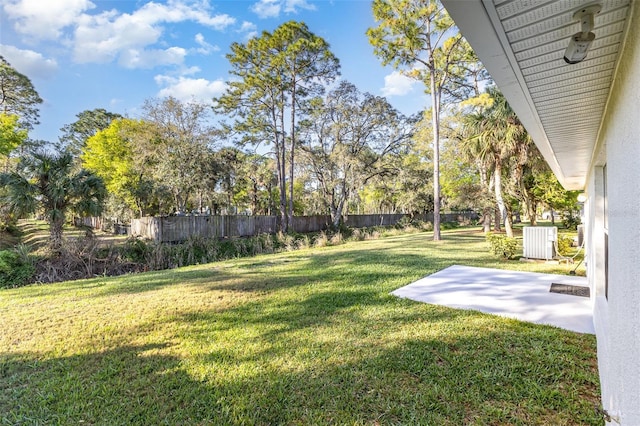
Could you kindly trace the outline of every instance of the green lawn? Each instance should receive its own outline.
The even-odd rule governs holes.
[[[445,231],[445,241],[435,244],[425,232],[329,247],[234,260],[167,271],[27,287],[0,291],[0,424],[263,424],[432,424],[436,425],[567,424],[603,424],[593,410],[599,400],[595,337],[478,313],[423,304],[391,297],[388,292],[452,264],[459,264],[549,272],[568,272],[572,266],[502,262],[488,254],[483,235],[467,230]]]

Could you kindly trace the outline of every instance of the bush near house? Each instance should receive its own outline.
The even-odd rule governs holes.
[[[567,255],[571,254],[572,250],[573,238],[567,235],[562,235],[561,233],[558,237],[557,246],[559,254],[563,256],[567,256]]]
[[[489,244],[490,248],[490,252],[495,255],[502,256],[506,260],[512,258],[516,254],[518,246],[516,239],[505,235],[499,234],[489,233],[486,235],[486,239]]]

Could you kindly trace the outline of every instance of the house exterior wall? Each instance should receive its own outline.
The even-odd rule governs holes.
[[[640,25],[640,7],[634,7],[628,35],[600,131],[587,188],[588,199],[587,212],[587,260],[588,276],[594,297],[594,320],[598,344],[598,357],[603,407],[612,417],[613,422],[625,425],[640,425]]]

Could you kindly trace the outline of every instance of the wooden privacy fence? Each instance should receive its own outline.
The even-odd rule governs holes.
[[[104,230],[105,228],[104,219],[101,217],[74,217],[73,222],[75,226],[80,226],[91,227],[89,228]]]
[[[143,237],[159,242],[177,242],[184,241],[193,236],[208,238],[243,237],[277,232],[277,216],[195,216],[145,217],[131,221],[131,235]],[[358,228],[377,226],[393,225],[409,215],[401,214],[373,214],[369,215],[350,215],[345,217],[344,223],[349,227]],[[292,231],[301,233],[316,232],[327,229],[331,221],[330,216],[318,215],[320,216],[295,216],[290,226]],[[479,218],[475,212],[443,213],[441,217],[441,222],[462,222],[466,220],[475,220]],[[433,214],[413,216],[415,220],[433,221]]]
[[[184,241],[193,236],[209,238],[240,237],[258,235],[264,233],[276,233],[276,216],[170,216],[168,217],[145,217],[131,221],[131,235],[139,236],[160,242],[175,242]]]

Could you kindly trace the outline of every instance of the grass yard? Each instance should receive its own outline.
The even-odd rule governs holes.
[[[388,292],[452,264],[567,273],[573,266],[502,262],[489,254],[483,235],[469,230],[444,231],[445,242],[434,243],[428,233],[410,234],[325,248],[298,251],[142,274],[0,290],[0,424],[182,424],[246,424],[250,425],[301,424],[565,425],[603,424],[593,409],[599,402],[595,337],[478,313],[435,306],[394,298]]]

